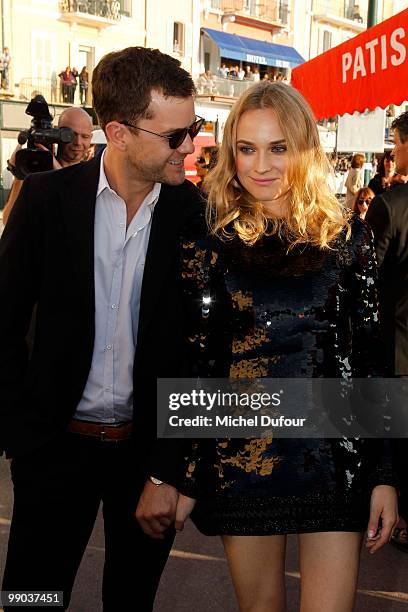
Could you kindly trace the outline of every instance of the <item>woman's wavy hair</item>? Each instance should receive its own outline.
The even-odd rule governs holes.
[[[263,81],[253,86],[243,93],[232,109],[226,122],[217,164],[205,179],[205,188],[208,194],[207,219],[211,232],[226,240],[236,235],[246,244],[253,245],[261,236],[277,233],[289,240],[289,247],[303,243],[310,243],[320,248],[327,248],[341,231],[346,227],[350,236],[349,213],[337,200],[328,185],[332,169],[321,146],[316,123],[311,110],[304,98],[291,86],[280,82]],[[237,125],[242,114],[249,110],[270,108],[275,112],[286,141],[289,160],[287,178],[290,211],[287,218],[270,220],[265,216],[261,202],[256,201],[240,184],[236,175],[236,141]]]
[[[385,160],[392,161],[394,160],[392,150],[390,150],[385,152],[384,153],[379,162],[377,168],[377,172],[381,178],[385,176]]]

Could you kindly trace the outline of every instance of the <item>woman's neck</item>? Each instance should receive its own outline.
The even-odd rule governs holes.
[[[268,218],[287,218],[289,213],[289,208],[287,200],[278,199],[280,200],[274,200],[262,203],[264,215]]]

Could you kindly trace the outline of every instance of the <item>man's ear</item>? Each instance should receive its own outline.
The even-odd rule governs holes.
[[[127,147],[127,143],[129,136],[128,130],[120,123],[115,121],[111,121],[106,125],[105,130],[107,141],[121,151],[125,151]]]

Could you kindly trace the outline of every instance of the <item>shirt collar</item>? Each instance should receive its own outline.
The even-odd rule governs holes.
[[[100,166],[100,172],[98,185],[97,192],[97,197],[106,189],[112,192],[116,193],[110,186],[104,170],[104,158],[106,150],[105,148],[101,155]],[[155,183],[152,190],[145,198],[144,202],[148,207],[153,208],[159,197],[161,190],[161,183]]]

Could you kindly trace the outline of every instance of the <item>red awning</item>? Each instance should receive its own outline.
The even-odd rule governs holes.
[[[367,109],[372,110],[377,107],[385,108],[389,104],[399,104],[408,99],[408,8],[396,15],[292,70],[291,84],[303,94],[311,106],[317,119],[327,118],[357,111],[363,112]]]

